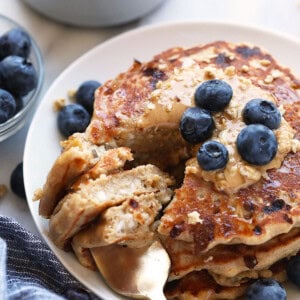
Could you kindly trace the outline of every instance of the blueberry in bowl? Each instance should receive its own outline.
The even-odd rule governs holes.
[[[4,58],[0,63],[0,70],[1,86],[8,91],[13,94],[17,96],[25,96],[35,88],[37,83],[37,76],[36,71],[32,63],[24,58],[20,56],[11,55]]]
[[[16,108],[16,103],[15,99],[11,93],[10,93],[6,90],[0,88],[0,124],[4,123],[14,115]]]
[[[14,28],[8,31],[0,37],[0,60],[1,60],[10,55],[14,55],[22,57],[27,59],[29,56],[31,48],[31,39],[28,33],[23,30],[24,29],[18,28]]]
[[[3,141],[14,134],[24,126],[29,119],[39,98],[38,97],[42,87],[44,73],[41,53],[36,43],[28,32],[14,21],[4,16],[0,15],[0,142]]]

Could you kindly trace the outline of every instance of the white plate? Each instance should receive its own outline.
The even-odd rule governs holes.
[[[25,147],[24,160],[24,175],[26,192],[32,216],[40,233],[62,263],[75,277],[96,294],[105,299],[113,300],[122,298],[113,293],[104,283],[100,275],[81,266],[72,254],[57,249],[49,239],[47,235],[48,229],[47,221],[43,220],[38,214],[38,203],[31,200],[36,189],[43,186],[48,172],[60,151],[59,140],[61,139],[56,126],[56,114],[53,110],[53,100],[66,96],[67,90],[75,88],[84,81],[90,79],[96,79],[102,82],[114,77],[120,72],[126,70],[132,63],[134,58],[142,61],[150,59],[155,54],[170,47],[179,46],[189,46],[219,40],[225,40],[233,42],[250,42],[265,47],[283,64],[292,68],[296,73],[300,75],[300,62],[299,58],[300,48],[300,42],[290,37],[252,27],[248,27],[225,23],[205,22],[187,22],[158,25],[146,27],[128,32],[110,40],[96,47],[71,64],[54,82],[44,97],[36,113],[29,130]],[[300,292],[292,287],[288,287],[288,300],[295,300],[300,298]]]

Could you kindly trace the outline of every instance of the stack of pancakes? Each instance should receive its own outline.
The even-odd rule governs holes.
[[[97,90],[93,117],[91,123],[84,134],[76,134],[63,144],[65,150],[54,164],[40,196],[40,214],[50,219],[50,234],[57,245],[63,249],[71,244],[80,262],[89,267],[93,267],[93,260],[88,249],[117,243],[139,248],[156,236],[160,237],[172,261],[168,283],[164,290],[168,299],[233,299],[243,294],[248,285],[258,278],[273,278],[284,281],[286,261],[300,250],[300,134],[300,82],[288,68],[280,66],[270,54],[258,47],[246,44],[234,44],[221,41],[186,49],[179,47],[170,49],[156,56],[146,64],[136,61],[128,71],[107,82]],[[191,145],[182,138],[179,129],[180,116],[189,107],[194,106],[194,92],[201,82],[211,79],[221,79],[230,84],[233,90],[233,99],[225,111],[214,116],[216,127],[213,138],[221,139],[229,148],[229,163],[224,170],[213,173],[203,171],[196,162],[195,155],[200,145]],[[254,97],[273,101],[282,113],[281,127],[275,132],[279,146],[274,161],[263,167],[252,166],[242,161],[236,151],[235,138],[242,127],[241,112],[245,104]],[[63,182],[56,173],[65,174]],[[176,188],[173,195],[174,180],[170,177],[176,178]]]

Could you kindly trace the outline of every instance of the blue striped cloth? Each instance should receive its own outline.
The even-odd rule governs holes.
[[[20,224],[9,218],[0,216],[0,300],[47,300],[56,300],[71,299],[63,295],[66,290],[75,289],[86,289],[75,279],[71,275],[56,258],[53,253],[41,239],[35,235],[29,232]],[[90,293],[86,297],[95,300],[99,298]]]

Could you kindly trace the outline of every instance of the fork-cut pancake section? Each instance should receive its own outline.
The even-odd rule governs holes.
[[[103,212],[97,221],[93,223],[88,227],[80,231],[72,240],[72,244],[76,244],[86,248],[91,248],[109,245],[115,243],[122,244],[136,248],[142,247],[152,242],[155,228],[151,230],[151,226],[155,220],[163,205],[169,202],[173,192],[169,189],[165,189],[165,190],[138,195],[132,195],[126,200],[119,205],[110,207]]]
[[[165,192],[171,197],[169,188],[173,183],[172,178],[167,174],[162,172],[156,167],[152,165],[146,165],[137,167],[133,169],[108,175],[100,173],[99,177],[86,180],[83,174],[83,180],[79,180],[70,188],[74,190],[68,193],[59,203],[50,219],[49,226],[50,237],[58,247],[64,248],[68,244],[68,240],[84,226],[93,220],[108,207],[120,204],[131,197],[149,193]]]
[[[155,221],[161,210],[163,205],[170,201],[172,194],[172,189],[165,189],[161,191],[137,195],[132,195],[126,200],[119,205],[110,207],[103,211],[96,221],[90,224],[75,235],[72,239],[72,247],[80,263],[89,268],[93,268],[94,264],[93,259],[90,254],[90,249],[92,248],[105,246],[115,244],[126,246],[133,248],[140,248],[153,243],[156,236],[155,231],[156,230]]]

